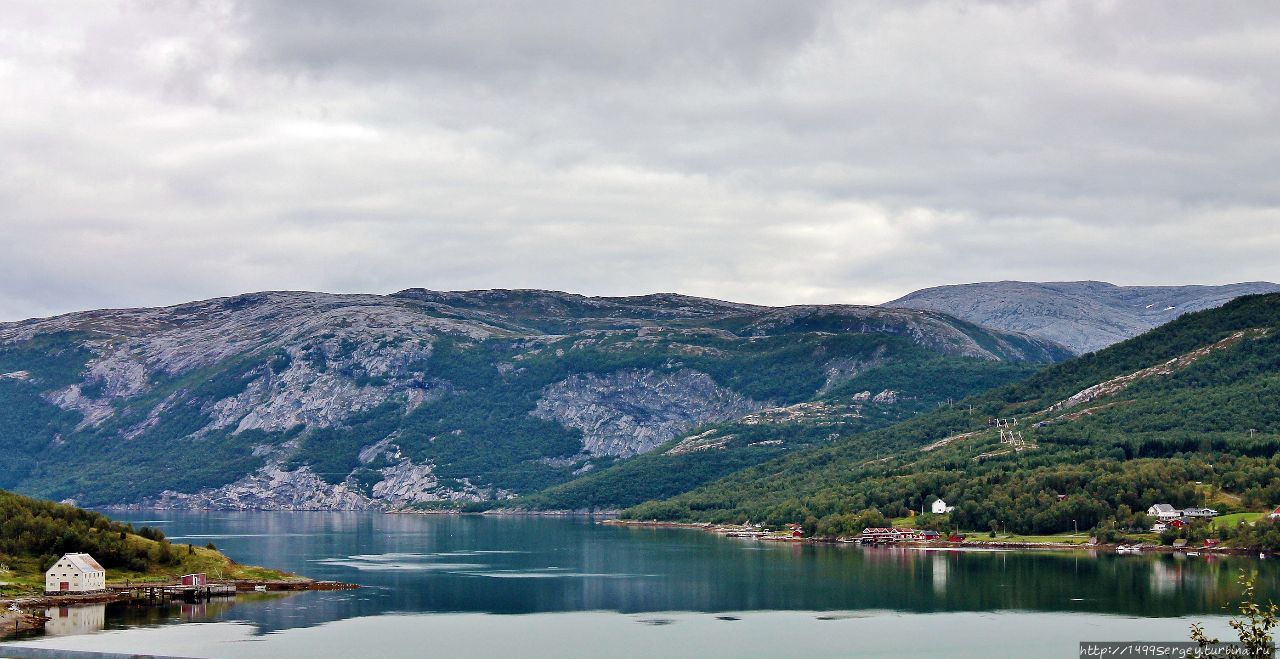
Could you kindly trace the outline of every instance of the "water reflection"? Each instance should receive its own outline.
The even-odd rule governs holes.
[[[267,603],[280,602],[299,593],[246,593],[236,597],[217,597],[201,602],[168,602],[157,605],[119,602],[78,606],[49,607],[44,614],[49,618],[44,631],[45,636],[70,636],[112,629],[122,629],[192,622],[211,622],[237,617],[231,615],[231,609],[239,605],[248,618],[254,617],[253,609]]]
[[[238,561],[282,568],[317,578],[353,581],[370,587],[356,591],[303,593],[287,598],[240,599],[234,606],[211,603],[204,611],[147,613],[107,610],[107,626],[161,624],[191,619],[251,622],[262,633],[357,617],[393,613],[471,613],[514,614],[608,610],[630,614],[680,611],[718,613],[774,610],[847,612],[892,610],[910,612],[1062,611],[1160,617],[1221,613],[1236,591],[1233,585],[1240,566],[1260,570],[1262,590],[1272,597],[1277,573],[1273,563],[1237,558],[1069,553],[920,551],[915,549],[766,543],[682,530],[610,527],[569,519],[388,515],[360,513],[165,513],[159,525],[177,542],[214,542]],[[155,512],[143,512],[138,518],[161,519]]]
[[[100,630],[105,627],[105,604],[71,607],[50,607],[44,613],[49,619],[46,623],[44,631],[49,636],[62,636],[82,634]]]

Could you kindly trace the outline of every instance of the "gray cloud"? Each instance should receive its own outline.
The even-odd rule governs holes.
[[[1206,6],[1157,2],[913,3],[552,3],[136,2],[90,4],[35,0],[11,3],[0,29],[0,320],[102,306],[158,304],[249,290],[290,288],[377,292],[401,288],[548,287],[601,295],[672,291],[763,303],[880,302],[927,285],[991,279],[1104,279],[1124,283],[1206,283],[1279,278],[1280,222],[1280,13],[1266,2]]]

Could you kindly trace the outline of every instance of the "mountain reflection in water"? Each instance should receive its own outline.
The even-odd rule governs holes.
[[[588,520],[562,518],[290,512],[201,513],[144,511],[112,514],[123,521],[150,519],[176,542],[213,543],[239,562],[281,568],[316,578],[358,582],[363,590],[242,596],[231,602],[213,601],[197,609],[108,607],[98,627],[117,628],[194,621],[251,622],[259,634],[387,613],[467,613],[512,614],[601,611],[635,614],[666,612],[736,613],[755,611],[812,611],[847,616],[863,611],[920,613],[1025,611],[1106,614],[1146,617],[1219,616],[1237,593],[1234,583],[1240,567],[1258,570],[1264,597],[1275,597],[1275,562],[1232,557],[1153,555],[1125,556],[1079,552],[967,552],[761,542],[687,530],[600,526]],[[653,615],[644,620],[663,621],[667,616]]]

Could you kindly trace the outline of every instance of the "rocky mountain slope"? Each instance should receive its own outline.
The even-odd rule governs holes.
[[[1039,366],[1025,362],[992,362],[920,355],[902,356],[892,363],[870,361],[838,383],[821,388],[812,400],[766,408],[731,420],[699,426],[645,454],[586,473],[571,481],[505,504],[511,507],[527,509],[615,510],[654,498],[669,497],[684,493],[738,470],[782,456],[824,446],[931,411],[953,400],[1016,381],[1034,373]]]
[[[919,290],[883,306],[939,311],[980,325],[1033,335],[1065,345],[1078,354],[1095,351],[1162,325],[1186,313],[1217,307],[1239,296],[1280,291],[1280,285],[1264,282],[1253,282],[1216,286],[1117,286],[1103,282],[1052,282],[1044,283],[1004,281],[938,287]]]
[[[898,424],[749,468],[681,496],[642,505],[626,513],[642,519],[810,521],[811,531],[822,534],[858,533],[864,520],[905,516],[940,496],[956,509],[938,524],[969,530],[1001,529],[1030,534],[1142,526],[1141,513],[1154,503],[1167,502],[1179,507],[1211,505],[1226,511],[1271,508],[1280,497],[1280,407],[1280,294],[1242,297],[1216,309],[1189,314],[1139,337],[1045,369],[1026,379]]]
[[[374,508],[415,503],[501,500],[547,487],[681,438],[699,428],[826,396],[869,372],[943,359],[976,373],[1000,372],[1004,382],[1027,373],[1008,364],[1048,362],[1067,356],[1065,349],[1048,341],[982,328],[936,312],[851,306],[760,307],[673,295],[602,299],[541,290],[441,292],[414,289],[388,296],[284,292],[257,293],[154,309],[101,310],[0,325],[0,446],[11,459],[0,487],[88,505],[145,503],[166,506],[236,508]],[[915,388],[942,396],[947,385],[922,376],[897,386],[907,399]]]

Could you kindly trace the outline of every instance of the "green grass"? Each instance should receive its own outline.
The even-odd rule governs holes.
[[[1233,528],[1244,522],[1251,523],[1263,518],[1269,513],[1265,512],[1245,512],[1243,513],[1235,513],[1212,518],[1211,525],[1215,528],[1223,528],[1221,527]]]
[[[999,533],[996,538],[991,538],[989,532],[966,532],[966,541],[977,542],[999,542],[1035,544],[1040,543],[1048,543],[1082,545],[1087,543],[1092,536],[1086,532],[1082,531],[1078,534],[1069,532],[1065,533],[1045,535],[1027,535]],[[1137,542],[1142,542],[1152,544],[1159,544],[1159,535],[1148,533],[1140,534],[1127,534],[1118,544],[1129,544]]]
[[[173,555],[180,559],[176,565],[156,565],[144,572],[113,568],[107,568],[107,585],[123,585],[126,581],[132,583],[162,583],[173,582],[183,575],[194,573],[206,573],[210,579],[247,580],[281,580],[296,579],[297,575],[261,567],[240,565],[220,552],[197,546],[190,550],[187,545],[172,544]],[[42,594],[44,586],[44,577],[37,558],[20,557],[3,563],[10,569],[0,573],[0,597],[15,597]],[[139,536],[131,536],[127,539],[130,544],[150,550],[156,548],[159,543]]]
[[[1079,534],[1068,533],[1045,535],[998,534],[994,540],[990,538],[990,534],[974,533],[967,534],[967,540],[974,541],[991,541],[1017,543],[1046,543],[1069,544],[1086,544],[1091,536],[1087,533],[1083,532]]]
[[[126,580],[133,581],[167,581],[176,579],[184,574],[205,573],[212,579],[272,580],[294,578],[296,575],[260,567],[240,565],[219,551],[197,546],[188,549],[188,545],[172,544],[173,555],[181,559],[176,565],[156,565],[145,572],[138,572],[115,569],[108,569],[108,583],[122,583]],[[130,543],[151,550],[160,543],[137,536],[130,536]]]
[[[1025,535],[1005,533],[999,533],[993,539],[988,531],[962,531],[961,535],[966,536],[966,541],[975,542],[1045,543],[1083,544],[1088,542],[1091,535],[1083,530],[1079,533],[1065,532],[1065,533],[1042,535]],[[895,518],[891,520],[891,524],[895,527],[915,528],[920,522],[935,516],[929,514]],[[948,535],[944,532],[942,540]]]

